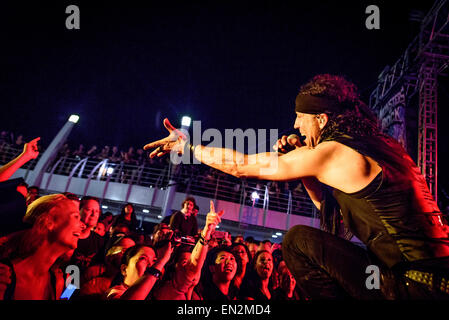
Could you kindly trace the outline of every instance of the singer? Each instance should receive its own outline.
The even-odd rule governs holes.
[[[164,124],[169,132],[169,137],[147,144],[144,149],[156,148],[149,156],[160,156],[171,151],[182,152],[191,151],[196,158],[205,164],[237,177],[284,181],[301,179],[311,199],[320,212],[321,230],[299,225],[290,229],[283,242],[283,255],[288,267],[294,275],[298,286],[309,299],[359,298],[364,299],[449,299],[449,242],[446,225],[440,211],[415,163],[401,146],[394,140],[380,131],[376,118],[359,97],[356,86],[342,77],[325,74],[316,76],[302,87],[295,101],[296,118],[294,126],[305,139],[303,144],[297,136],[282,137],[274,147],[275,152],[253,155],[246,155],[227,149],[188,145],[184,136],[165,119]],[[378,289],[368,285],[367,267],[374,265],[380,269],[380,285]],[[367,248],[356,245],[348,240],[352,234],[361,240]],[[271,167],[273,159],[277,162],[276,171],[262,170]],[[345,226],[339,225],[341,218]]]

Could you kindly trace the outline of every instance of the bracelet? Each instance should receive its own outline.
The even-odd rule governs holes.
[[[194,152],[197,145],[194,145],[189,143],[189,149],[192,154],[193,156],[194,154]]]
[[[209,241],[210,240],[206,240],[202,235],[201,233],[199,237],[199,241],[203,246],[207,246]]]
[[[157,269],[153,267],[151,267],[146,269],[144,274],[146,275],[150,275],[156,277],[154,278],[159,279],[161,275],[161,271],[160,271]]]

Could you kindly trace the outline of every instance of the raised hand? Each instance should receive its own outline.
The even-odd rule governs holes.
[[[223,210],[217,213],[215,211],[214,204],[212,200],[210,202],[210,210],[206,217],[206,223],[203,232],[206,232],[205,236],[203,233],[203,237],[204,235],[207,240],[209,238],[211,233],[215,230],[216,226],[221,222],[221,217],[223,216],[224,212]]]
[[[187,138],[181,131],[177,129],[171,124],[167,118],[163,119],[163,123],[169,134],[168,136],[164,138],[150,143],[144,146],[143,150],[147,150],[157,148],[150,153],[150,158],[154,158],[155,156],[160,157],[172,151],[181,154],[183,153],[185,144],[187,142]]]
[[[40,137],[37,137],[24,145],[24,149],[23,150],[22,155],[27,161],[33,159],[37,158],[37,157],[39,154],[38,146],[37,143],[40,139]]]

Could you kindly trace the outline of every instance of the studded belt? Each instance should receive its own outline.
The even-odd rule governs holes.
[[[438,290],[447,294],[449,294],[449,277],[445,277],[429,272],[424,272],[416,270],[407,270],[404,275],[408,278],[414,281],[428,286],[430,290]]]

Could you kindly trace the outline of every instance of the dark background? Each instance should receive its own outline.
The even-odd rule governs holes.
[[[16,1],[2,2],[0,22],[1,47],[0,52],[0,95],[2,106],[0,129],[24,135],[26,140],[41,135],[43,147],[47,145],[73,112],[81,116],[69,139],[72,149],[82,142],[86,147],[110,145],[142,147],[145,143],[165,135],[161,120],[167,116],[176,126],[184,113],[202,122],[202,128],[243,128],[278,128],[280,133],[293,132],[294,100],[300,85],[319,73],[342,74],[357,84],[366,102],[376,83],[377,77],[386,65],[395,62],[418,32],[420,22],[410,21],[410,15],[416,10],[427,13],[433,1],[192,1],[135,2],[87,1],[30,2]],[[444,167],[449,157],[445,149],[448,128],[443,124],[448,115],[444,105],[448,98],[447,81],[443,81],[440,86],[439,185],[447,189],[448,172]],[[365,8],[372,3],[380,7],[381,30],[367,30],[365,26]],[[71,4],[79,5],[81,15],[81,30],[67,30],[65,8]]]

